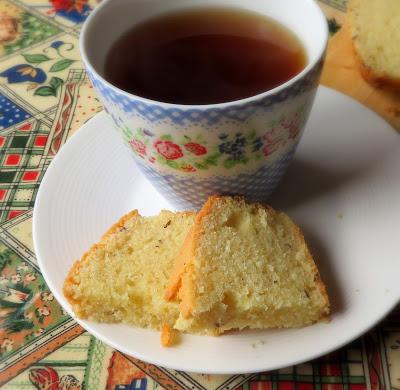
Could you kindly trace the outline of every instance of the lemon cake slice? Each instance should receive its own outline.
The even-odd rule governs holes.
[[[154,217],[143,217],[135,210],[125,216],[116,224],[78,261],[72,267],[64,283],[64,293],[76,315],[80,318],[103,322],[121,322],[147,328],[160,329],[164,326],[173,326],[179,314],[178,304],[164,301],[165,290],[173,263],[194,220],[194,213],[176,213],[165,211]]]
[[[375,83],[400,88],[400,4],[399,0],[351,0],[348,7],[349,11],[349,17],[353,42],[362,75],[369,81]]]
[[[180,301],[180,315],[174,326],[178,330],[186,332],[217,335],[229,330],[247,328],[258,329],[263,328],[300,327],[314,323],[328,316],[329,312],[329,303],[326,290],[300,230],[285,214],[259,204],[247,204],[243,198],[214,196],[210,198],[199,212],[177,259],[166,292],[166,301]]]

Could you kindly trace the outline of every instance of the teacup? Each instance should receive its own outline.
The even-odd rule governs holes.
[[[89,76],[114,124],[140,169],[160,193],[177,209],[188,209],[199,208],[210,194],[233,194],[242,195],[253,201],[265,201],[283,177],[292,159],[308,118],[314,100],[323,63],[328,36],[327,24],[324,15],[314,0],[176,0],[172,2],[161,0],[106,0],[95,9],[82,28],[80,44],[82,57]],[[273,89],[249,98],[231,102],[207,105],[183,105],[157,102],[128,93],[110,84],[104,77],[104,65],[106,56],[111,46],[123,33],[136,24],[160,14],[191,8],[212,6],[233,7],[257,12],[273,18],[294,32],[303,44],[308,58],[307,66],[293,78]]]

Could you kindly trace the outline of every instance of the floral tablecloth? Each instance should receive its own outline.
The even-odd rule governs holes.
[[[95,0],[0,0],[0,282],[0,385],[5,389],[131,389],[280,389],[285,390],[338,389],[400,389],[400,310],[395,311],[375,329],[346,347],[314,361],[276,371],[247,375],[215,376],[185,373],[154,366],[125,355],[107,346],[86,332],[69,317],[57,303],[42,276],[36,260],[32,244],[32,210],[40,182],[50,162],[59,149],[76,130],[102,108],[80,62],[78,40],[81,24],[96,5]],[[327,16],[332,36],[340,29],[343,22],[346,5],[345,0],[324,0],[320,3]]]

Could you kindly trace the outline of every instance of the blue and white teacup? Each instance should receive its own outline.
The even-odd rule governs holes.
[[[315,97],[328,37],[327,23],[323,14],[314,0],[176,0],[172,2],[163,0],[106,0],[99,5],[87,20],[81,34],[81,54],[89,75],[106,109],[141,170],[159,192],[177,209],[199,208],[210,194],[233,194],[244,195],[250,200],[265,201],[284,175],[292,159],[306,123]],[[231,102],[207,105],[181,105],[154,101],[130,94],[110,84],[104,77],[104,65],[106,56],[113,43],[126,31],[134,25],[159,14],[190,8],[206,6],[234,7],[264,14],[276,20],[294,32],[303,44],[308,58],[305,69],[287,82],[273,89],[249,98]]]

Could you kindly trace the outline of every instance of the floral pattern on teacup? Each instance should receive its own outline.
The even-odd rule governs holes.
[[[158,164],[176,171],[188,173],[210,170],[215,168],[229,170],[238,165],[244,166],[252,162],[256,162],[271,156],[277,155],[285,148],[292,145],[298,138],[305,122],[305,106],[301,105],[298,109],[267,123],[264,131],[260,132],[250,128],[245,130],[233,132],[227,131],[208,136],[203,132],[189,132],[179,135],[168,133],[158,135],[155,131],[141,127],[132,131],[120,120],[122,133],[128,144],[137,157],[152,164]]]

